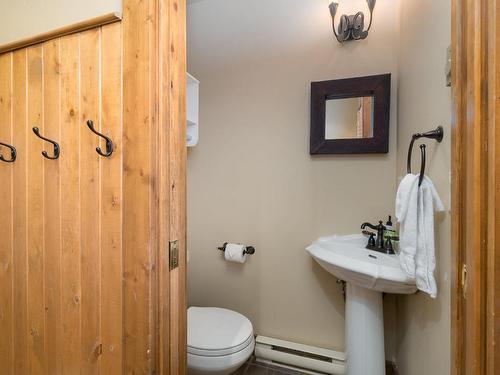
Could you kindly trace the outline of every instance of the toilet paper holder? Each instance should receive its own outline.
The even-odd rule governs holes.
[[[247,246],[243,252],[244,254],[251,255],[255,253],[255,248],[251,246]],[[222,247],[218,247],[218,250],[225,252],[227,244],[229,243],[225,242]]]

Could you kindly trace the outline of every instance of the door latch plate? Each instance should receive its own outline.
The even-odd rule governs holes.
[[[179,266],[179,247],[178,240],[174,240],[176,241],[170,241],[169,244],[169,267],[171,271]]]

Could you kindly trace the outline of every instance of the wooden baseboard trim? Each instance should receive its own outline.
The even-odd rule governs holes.
[[[8,52],[23,48],[50,40],[55,38],[82,31],[114,22],[120,21],[122,17],[121,13],[114,12],[83,21],[69,25],[40,34],[31,37],[25,38],[12,42],[6,44],[0,45],[0,53]]]

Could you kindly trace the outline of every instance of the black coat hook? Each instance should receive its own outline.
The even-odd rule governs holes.
[[[92,120],[87,120],[87,125],[91,131],[100,137],[104,138],[106,141],[106,153],[102,152],[102,151],[100,147],[96,147],[96,152],[100,155],[104,157],[110,157],[113,152],[113,143],[111,139],[95,130],[94,125]]]
[[[0,142],[0,146],[6,147],[10,149],[11,157],[10,159],[5,159],[3,155],[1,153],[0,156],[0,160],[7,163],[11,163],[15,161],[17,157],[17,152],[15,148],[16,147]]]
[[[33,129],[32,129],[36,136],[37,136],[43,140],[52,144],[54,148],[54,156],[49,156],[47,152],[46,151],[42,151],[42,155],[46,158],[51,160],[55,160],[59,158],[60,154],[60,147],[58,143],[42,136],[40,134],[39,128],[37,127],[33,127]]]

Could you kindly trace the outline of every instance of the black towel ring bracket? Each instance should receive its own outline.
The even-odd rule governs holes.
[[[444,131],[442,126],[438,126],[436,129],[423,133],[419,133],[413,134],[409,147],[407,159],[407,173],[410,174],[411,172],[411,160],[414,142],[418,139],[422,138],[435,139],[439,144],[442,140],[444,135]],[[419,179],[419,186],[421,186],[423,180],[425,175],[426,161],[426,144],[420,145],[421,155],[421,165]]]

